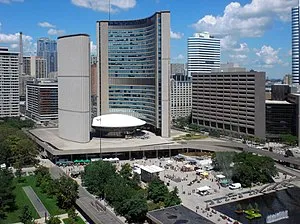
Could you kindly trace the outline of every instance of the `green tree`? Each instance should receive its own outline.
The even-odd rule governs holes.
[[[50,216],[50,217],[46,222],[46,224],[61,224],[61,222],[59,218],[54,216]]]
[[[158,179],[155,179],[151,181],[148,186],[148,198],[152,200],[153,200],[153,202],[157,203],[161,201],[162,202],[164,202],[165,197],[169,192],[167,187],[162,181]]]
[[[145,198],[138,197],[134,197],[130,199],[125,201],[122,205],[121,213],[126,219],[128,223],[144,223],[148,209],[147,202]]]
[[[85,167],[83,178],[83,185],[87,187],[88,191],[92,193],[101,197],[105,196],[104,195],[104,190],[105,186],[109,180],[110,179],[114,176],[116,175],[116,170],[114,166],[111,163],[102,161],[98,161],[90,164]]]
[[[104,189],[105,195],[106,200],[115,207],[117,212],[119,212],[119,208],[122,203],[126,200],[130,199],[132,197],[136,194],[136,192],[128,183],[127,185],[127,181],[120,176],[116,175],[108,181]]]
[[[274,160],[271,158],[263,156],[254,155],[251,153],[241,152],[243,153],[237,153],[234,158],[234,173],[232,179],[232,180],[236,182],[240,182],[243,186],[249,187],[253,183],[268,183],[273,181],[272,178],[278,174],[275,164]]]
[[[4,218],[5,218],[7,212],[14,209],[16,207],[15,202],[15,196],[13,193],[13,191],[15,187],[13,181],[13,175],[9,170],[5,169],[0,169],[0,220]]]
[[[285,144],[292,146],[296,146],[298,142],[298,140],[297,136],[294,136],[290,134],[285,134],[280,136],[282,142]]]
[[[76,214],[75,208],[73,205],[68,211],[68,219],[69,217],[70,224],[76,224],[77,212]]]
[[[57,193],[57,202],[59,207],[63,209],[68,209],[72,207],[76,202],[76,200],[78,196],[78,185],[75,181],[68,177],[63,176],[58,180]]]
[[[123,178],[128,179],[132,176],[132,169],[129,163],[124,163],[126,164],[123,164],[119,173]]]
[[[21,222],[25,224],[30,224],[34,223],[34,220],[32,215],[29,209],[28,205],[25,205],[22,210],[22,212],[20,216],[19,217]]]
[[[171,192],[167,193],[167,196],[166,194],[164,202],[166,207],[174,206],[175,205],[179,205],[181,202],[181,200],[178,195],[178,189],[176,186]]]
[[[231,178],[232,176],[232,171],[233,173],[232,166],[233,160],[236,153],[234,152],[215,152],[213,158],[212,157],[214,169],[218,171],[222,171],[227,177],[227,178]]]

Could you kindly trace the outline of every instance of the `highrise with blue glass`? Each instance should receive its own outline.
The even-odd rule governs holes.
[[[300,28],[300,23],[299,2],[298,5],[299,6],[292,8],[292,82],[296,84],[300,84],[300,44],[299,46],[300,40],[299,30]]]
[[[37,56],[43,57],[47,62],[47,76],[48,78],[48,74],[52,72],[57,72],[57,44],[55,40],[52,40],[48,38],[39,38],[37,42]]]
[[[169,137],[170,133],[170,32],[170,11],[157,12],[152,16],[144,19],[124,21],[97,21],[98,69],[98,98],[97,102],[98,114],[116,113],[127,114],[145,120],[152,130],[163,137]]]

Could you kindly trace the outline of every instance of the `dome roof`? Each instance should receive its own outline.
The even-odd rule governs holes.
[[[92,124],[93,127],[118,128],[132,127],[136,127],[141,126],[146,124],[146,122],[140,119],[136,118],[132,116],[121,114],[106,114],[94,118]]]

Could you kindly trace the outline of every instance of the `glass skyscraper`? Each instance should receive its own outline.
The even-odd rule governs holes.
[[[220,40],[215,38],[205,31],[204,33],[196,33],[193,37],[189,37],[188,40],[188,73],[190,77],[193,72],[198,73],[204,73],[211,72],[212,69],[216,69],[220,67]]]
[[[47,62],[47,76],[48,78],[48,74],[52,72],[57,72],[57,44],[55,40],[52,40],[48,38],[39,38],[37,42],[37,56],[43,57]]]
[[[116,113],[127,114],[145,120],[152,130],[163,137],[169,137],[170,129],[170,70],[170,11],[156,12],[153,16],[144,19],[125,21],[97,21],[98,67],[99,86],[98,93],[98,114]]]
[[[300,77],[299,68],[300,64],[299,57],[299,44],[300,40],[299,31],[300,24],[299,17],[299,6],[292,8],[292,82],[296,84],[300,84]]]

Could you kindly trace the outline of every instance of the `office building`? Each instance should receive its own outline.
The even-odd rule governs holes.
[[[24,56],[23,59],[23,75],[28,76],[32,75],[31,74],[31,57],[29,56]]]
[[[292,19],[292,83],[299,84],[300,84],[300,57],[300,36],[299,32],[300,24],[300,20],[299,5],[296,7],[292,8],[292,15],[291,13]]]
[[[15,117],[19,116],[19,53],[15,52],[11,52],[6,48],[0,47],[0,118],[7,117]]]
[[[171,75],[176,74],[184,74],[185,72],[184,64],[178,63],[171,63]]]
[[[205,127],[211,130],[217,130],[221,133],[237,137],[246,136],[254,136],[264,140],[265,136],[265,72],[260,72],[251,71],[249,72],[223,72],[201,73],[192,73],[192,123]]]
[[[26,89],[26,114],[33,119],[40,122],[46,122],[52,120],[58,119],[58,84],[56,80],[42,79],[35,79],[35,80],[27,82]]]
[[[266,137],[271,140],[280,138],[280,135],[287,134],[296,135],[296,104],[283,100],[266,100]]]
[[[275,84],[271,86],[271,98],[272,100],[283,101],[287,99],[288,94],[292,93],[291,92],[291,89],[289,85],[285,84]]]
[[[283,84],[292,85],[292,75],[288,74],[284,76],[283,80]]]
[[[99,86],[98,100],[97,104],[98,108],[98,114],[117,113],[130,115],[141,119],[147,122],[147,126],[153,131],[163,137],[169,137],[170,133],[170,29],[170,11],[156,12],[153,16],[144,19],[124,21],[97,21],[98,68]]]
[[[47,73],[56,72],[57,72],[57,44],[55,40],[52,40],[48,38],[39,38],[37,42],[37,56],[41,57],[45,59],[46,59],[47,67]],[[48,77],[49,76],[45,77],[48,78]]]
[[[192,82],[191,77],[186,76],[181,74],[182,75],[173,75],[173,77],[171,80],[171,117],[173,121],[177,119],[178,118],[183,118],[191,115],[192,105]]]
[[[215,38],[205,31],[204,33],[196,33],[193,37],[189,37],[188,40],[188,74],[191,75],[191,73],[207,73],[211,72],[212,69],[215,69],[220,67],[220,40]]]
[[[90,138],[91,118],[90,112],[91,108],[90,77],[90,39],[88,35],[84,34],[79,34],[75,35],[62,36],[58,38],[58,102],[59,136],[64,139],[80,143],[89,142]]]
[[[35,78],[47,78],[47,60],[41,57],[36,56],[32,56],[30,60],[31,60],[30,71],[30,75]]]

